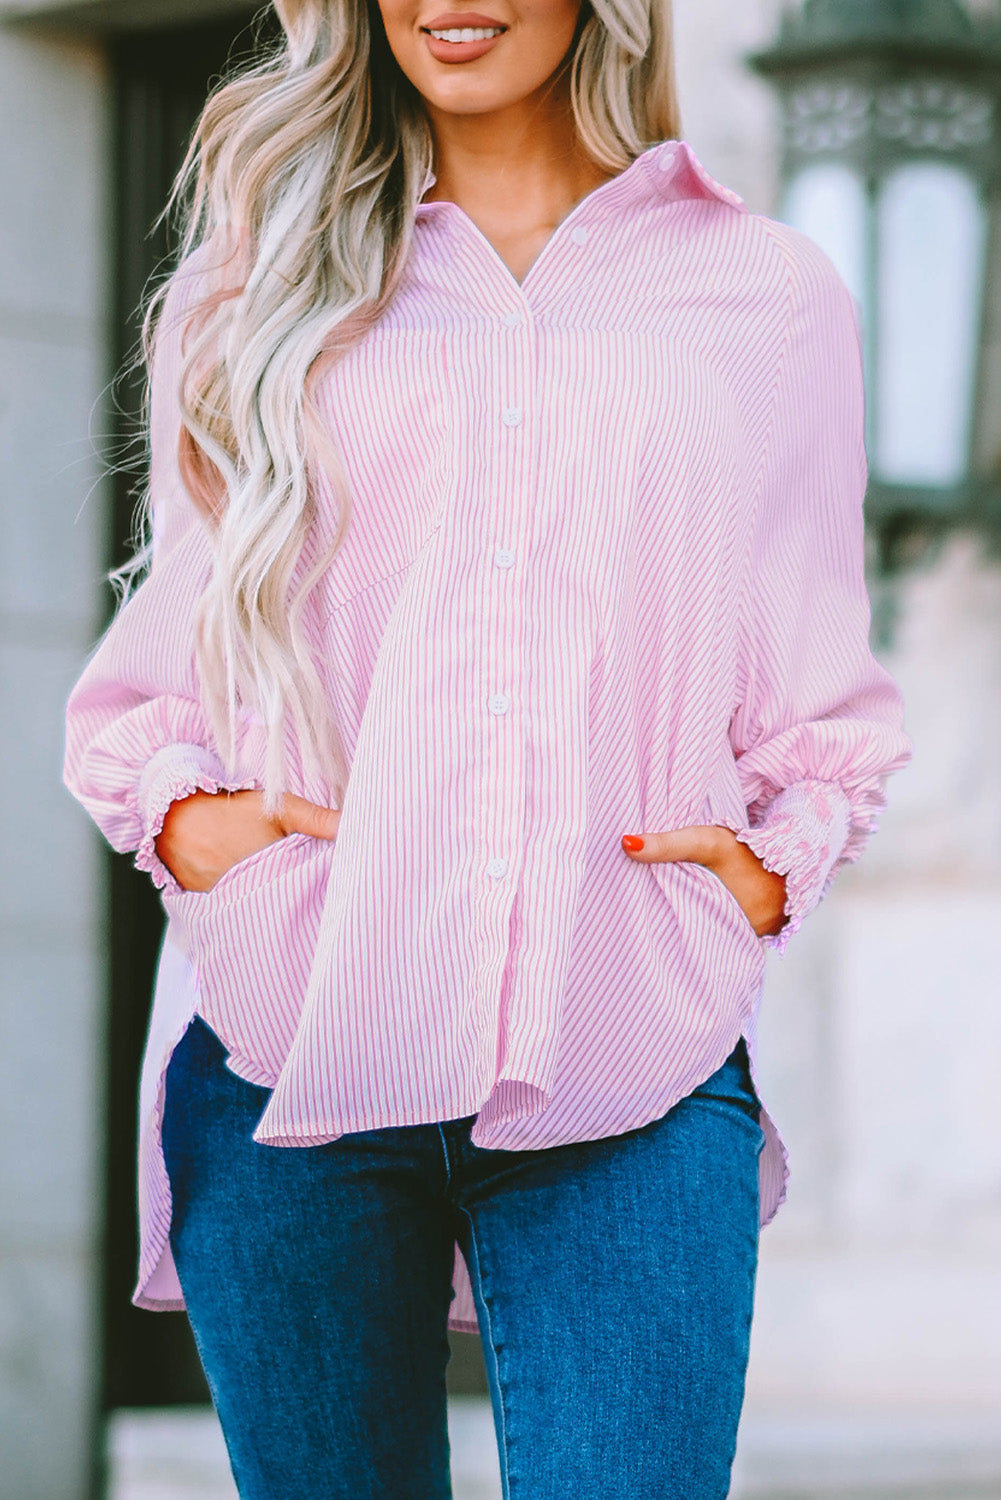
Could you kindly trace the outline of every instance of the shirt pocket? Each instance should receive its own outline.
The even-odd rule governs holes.
[[[728,744],[721,752],[714,772],[707,789],[701,813],[698,821],[703,824],[725,826],[735,832],[746,826],[747,810],[734,756],[731,748]]]
[[[712,910],[714,924],[718,923],[734,936],[742,945],[763,950],[763,938],[758,934],[739,901],[720,877],[707,866],[693,862],[686,867],[701,886]]]
[[[172,927],[172,934],[194,966],[199,994],[199,1013],[215,1030],[231,1053],[231,1064],[241,1075],[263,1084],[273,1084],[291,1044],[308,985],[332,861],[335,842],[293,832],[228,868],[209,892],[165,891],[162,898]]]
[[[732,750],[728,745],[721,754],[706,794],[697,823],[704,825],[724,826],[734,832],[746,826],[747,810]],[[713,902],[720,918],[746,941],[750,940],[758,948],[763,943],[739,901],[722,879],[706,865],[694,864],[693,868]]]

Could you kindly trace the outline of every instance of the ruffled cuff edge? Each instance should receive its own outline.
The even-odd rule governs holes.
[[[135,856],[136,867],[150,874],[156,888],[179,892],[183,889],[156,853],[155,840],[161,831],[167,811],[174,801],[181,800],[200,790],[209,793],[255,789],[259,784],[254,779],[234,780],[228,776],[219,758],[203,746],[180,743],[164,747],[151,758],[140,775],[137,797],[143,835]]]
[[[835,869],[845,854],[852,832],[852,807],[848,796],[839,783],[803,780],[783,789],[774,799],[761,823],[734,831],[737,839],[751,849],[769,871],[786,876],[785,923],[776,933],[763,935],[762,942],[770,949],[782,955],[807,916],[825,896],[833,880]],[[855,857],[862,851],[859,843]]]

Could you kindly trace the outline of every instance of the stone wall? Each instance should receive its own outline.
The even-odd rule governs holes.
[[[105,495],[93,451],[103,425],[102,392],[105,383],[106,101],[101,56],[87,44],[38,38],[5,27],[0,32],[0,719],[0,814],[5,850],[0,867],[0,1484],[2,1500],[74,1500],[87,1493],[91,1430],[95,1420],[103,1034],[103,935],[96,842],[79,809],[60,788],[64,699],[97,626]]]

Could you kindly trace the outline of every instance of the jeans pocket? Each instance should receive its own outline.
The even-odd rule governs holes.
[[[694,1095],[713,1098],[735,1104],[757,1122],[760,1116],[761,1104],[753,1083],[745,1039],[742,1035],[728,1057],[715,1072],[693,1091]]]

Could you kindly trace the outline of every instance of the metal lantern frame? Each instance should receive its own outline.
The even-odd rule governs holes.
[[[786,11],[775,46],[749,56],[750,66],[778,89],[782,108],[782,176],[787,185],[809,166],[832,162],[852,169],[863,184],[867,204],[864,253],[868,308],[876,308],[880,249],[877,231],[877,205],[882,184],[902,165],[930,161],[961,168],[977,189],[988,232],[985,281],[979,288],[977,365],[972,420],[982,393],[985,300],[990,269],[1001,247],[1001,25],[976,21],[954,0],[807,0],[802,10]],[[971,459],[962,482],[945,486],[891,483],[872,473],[866,499],[867,530],[876,539],[876,569],[889,574],[914,555],[915,548],[956,526],[975,526],[987,536],[989,549],[1001,556],[1001,453],[994,472],[973,473],[971,424],[967,447]],[[880,353],[874,316],[864,326],[867,372],[875,372]]]

